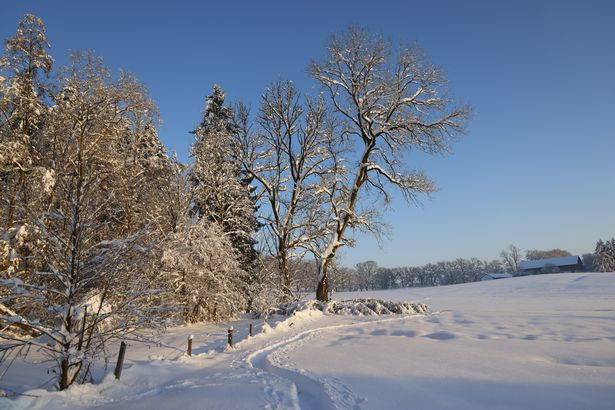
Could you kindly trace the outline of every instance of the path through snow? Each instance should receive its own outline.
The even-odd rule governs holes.
[[[305,409],[359,409],[365,398],[356,395],[341,381],[332,377],[320,377],[305,370],[294,366],[286,361],[289,353],[302,348],[318,339],[325,332],[329,333],[349,328],[355,328],[376,323],[383,323],[394,321],[406,320],[408,316],[391,318],[364,320],[358,323],[349,323],[313,328],[299,333],[293,336],[252,351],[245,355],[241,362],[244,366],[262,370],[258,374],[264,381],[270,402],[274,406]]]

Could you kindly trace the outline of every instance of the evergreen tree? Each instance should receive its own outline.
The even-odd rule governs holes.
[[[39,204],[38,192],[48,190],[43,186],[49,183],[52,177],[44,167],[41,158],[48,145],[40,135],[48,110],[48,106],[44,98],[48,90],[42,75],[50,74],[54,60],[46,51],[50,46],[46,37],[46,31],[42,20],[28,13],[19,24],[15,36],[5,43],[5,52],[0,59],[0,192],[10,193],[0,199],[0,223],[2,227],[9,229],[16,223],[25,223],[27,213]]]
[[[605,241],[599,240],[596,245],[594,264],[598,272],[615,272],[615,238]]]
[[[251,195],[252,189],[250,185],[251,180],[242,172],[240,163],[237,157],[238,147],[236,142],[238,129],[232,108],[224,105],[225,95],[219,86],[214,86],[211,95],[207,97],[207,102],[200,125],[193,132],[196,136],[191,153],[195,162],[190,174],[195,190],[193,206],[191,212],[196,218],[203,218],[217,224],[229,238],[238,255],[240,266],[250,275],[244,287],[250,309],[254,291],[253,285],[257,285],[259,281],[256,263],[255,241],[253,237],[259,226],[255,214],[256,209],[255,200]]]
[[[157,133],[159,122],[158,113],[154,103],[149,96],[145,87],[132,75],[123,72],[118,82],[118,87],[127,103],[123,110],[120,133],[117,143],[117,158],[122,163],[118,170],[116,187],[122,192],[115,199],[122,210],[121,214],[122,226],[125,232],[131,232],[148,227],[151,235],[161,239],[167,232],[162,220],[166,201],[163,194],[163,187],[169,184],[172,171],[171,163]]]

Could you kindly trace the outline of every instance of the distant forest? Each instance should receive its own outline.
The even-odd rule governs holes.
[[[477,258],[464,259],[460,258],[450,261],[444,261],[418,266],[395,267],[391,268],[381,267],[374,261],[367,261],[359,263],[353,268],[345,267],[337,267],[335,278],[333,285],[335,291],[351,291],[392,289],[410,287],[440,286],[479,281],[485,274],[494,273],[509,273],[515,276],[524,275],[519,269],[519,263],[522,259],[531,260],[537,260],[572,255],[568,251],[559,249],[545,250],[526,250],[524,259],[520,249],[512,245],[501,253],[501,258],[490,261],[484,261]],[[601,261],[614,258],[608,256],[608,246],[612,247],[615,241],[607,241],[607,246],[599,240],[595,253],[586,253],[581,256],[584,271],[590,272],[615,270],[614,265],[600,266]],[[297,287],[305,292],[313,287],[316,273],[313,266],[306,262],[297,274],[298,280]],[[555,267],[547,266],[539,273],[556,273],[560,271]],[[611,248],[610,253],[615,254]]]

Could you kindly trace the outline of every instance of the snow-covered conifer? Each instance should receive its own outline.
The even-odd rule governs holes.
[[[615,238],[605,241],[599,240],[596,245],[594,264],[595,267],[598,272],[615,272]]]
[[[208,98],[201,123],[194,132],[196,138],[191,151],[194,162],[190,175],[195,186],[192,214],[198,218],[203,218],[218,225],[237,251],[239,260],[243,269],[250,273],[250,278],[246,284],[245,292],[249,294],[253,293],[250,289],[251,283],[259,281],[255,264],[256,256],[254,234],[259,226],[255,215],[256,205],[251,193],[250,179],[242,171],[238,156],[238,147],[236,141],[237,126],[232,109],[224,104],[225,95],[219,86],[214,86],[212,93]]]
[[[0,198],[0,227],[9,229],[16,223],[23,223],[28,212],[40,205],[40,193],[44,183],[51,184],[52,178],[41,156],[48,149],[48,142],[41,137],[41,131],[48,109],[45,98],[48,88],[44,76],[52,70],[53,58],[46,52],[50,46],[47,40],[45,27],[40,19],[30,14],[26,14],[18,26],[15,36],[8,40],[5,45],[5,51],[0,60],[0,192],[8,193]]]
[[[117,86],[122,98],[127,102],[121,114],[121,125],[116,156],[120,162],[115,184],[118,192],[116,196],[117,205],[122,208],[122,226],[125,232],[132,232],[147,226],[151,234],[161,238],[166,234],[163,218],[166,200],[161,193],[170,182],[172,171],[170,161],[157,133],[157,128],[160,123],[156,106],[149,96],[146,89],[133,75],[122,73],[118,81]]]

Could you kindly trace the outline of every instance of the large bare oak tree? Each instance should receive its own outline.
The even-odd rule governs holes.
[[[324,188],[331,199],[330,206],[333,216],[326,235],[325,245],[316,255],[319,268],[317,299],[325,302],[329,297],[329,283],[328,270],[338,249],[348,243],[348,229],[369,228],[370,220],[359,210],[359,202],[368,187],[389,201],[389,185],[400,189],[408,201],[414,201],[417,194],[435,191],[434,184],[423,172],[405,167],[404,154],[415,149],[432,155],[449,151],[451,138],[464,130],[463,125],[469,113],[469,107],[456,107],[446,95],[446,82],[441,70],[426,59],[421,51],[412,47],[402,47],[394,51],[391,42],[362,28],[351,27],[342,33],[332,36],[323,59],[310,63],[310,73],[322,86],[335,114],[343,125],[337,133],[340,143],[351,143],[356,157],[350,157],[348,168],[349,178],[330,178]]]

